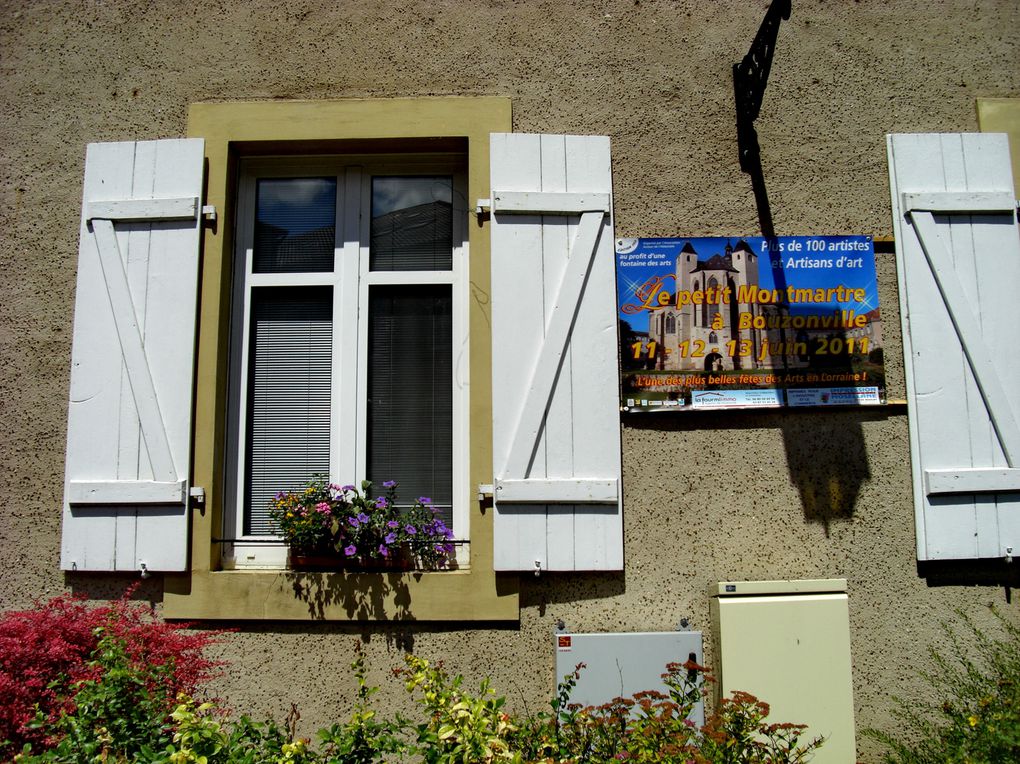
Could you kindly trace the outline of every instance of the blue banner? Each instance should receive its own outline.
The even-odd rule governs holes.
[[[863,236],[802,236],[786,237],[619,239],[616,246],[621,370],[621,405],[624,410],[701,410],[709,408],[767,408],[811,406],[873,405],[885,402],[882,331],[872,237]]]

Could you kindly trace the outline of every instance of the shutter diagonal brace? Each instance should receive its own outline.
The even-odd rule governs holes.
[[[148,363],[127,276],[112,220],[95,218],[91,223],[107,288],[122,355],[155,482],[178,483],[178,477],[157,396]]]
[[[541,349],[535,364],[514,432],[503,473],[509,476],[526,476],[532,464],[539,442],[549,404],[567,352],[572,328],[588,274],[594,259],[607,210],[587,208],[581,215],[570,250],[567,265],[552,305]],[[502,490],[526,481],[515,480],[501,481],[496,479],[497,500],[512,501],[511,491]],[[535,210],[533,205],[527,205],[529,213],[560,214],[577,214],[560,208]],[[604,487],[599,497],[589,497],[587,501],[608,501]],[[512,194],[505,191],[493,196],[506,202]],[[556,194],[543,194],[543,202],[551,203]],[[573,482],[583,495],[583,478]],[[504,206],[504,212],[512,211]]]
[[[1020,431],[1008,397],[1002,384],[992,355],[981,335],[980,325],[968,305],[966,295],[953,269],[949,253],[939,238],[933,212],[929,210],[909,208],[910,200],[905,193],[905,210],[915,229],[917,236],[954,327],[997,436],[1008,466],[1014,468],[1020,455]]]

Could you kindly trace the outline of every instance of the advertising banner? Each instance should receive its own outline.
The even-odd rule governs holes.
[[[627,411],[877,405],[885,402],[882,332],[872,238],[865,236],[801,236],[789,237],[618,239],[616,248],[621,370],[621,407]]]

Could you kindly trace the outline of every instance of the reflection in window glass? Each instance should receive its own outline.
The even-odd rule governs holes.
[[[405,177],[384,176],[372,178],[372,212],[370,254],[370,269],[376,271],[427,270],[449,270],[452,266],[452,178],[448,176],[423,176]]]
[[[311,272],[332,271],[334,262],[336,198],[337,186],[335,178],[265,178],[257,180],[256,216],[253,267],[254,273]]]

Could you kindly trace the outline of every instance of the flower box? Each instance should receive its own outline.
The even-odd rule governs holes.
[[[398,548],[391,551],[390,556],[366,557],[362,556],[348,557],[343,552],[290,550],[289,559],[290,570],[308,572],[399,572],[410,571],[416,568],[414,557],[409,548]]]
[[[323,479],[315,479],[304,490],[279,492],[270,504],[270,516],[277,530],[290,547],[290,569],[308,571],[377,571],[434,570],[450,567],[454,560],[453,535],[428,497],[420,497],[411,505],[397,506],[394,481],[386,481],[383,495],[373,495],[371,482],[363,481],[360,491],[352,485],[334,485]]]

